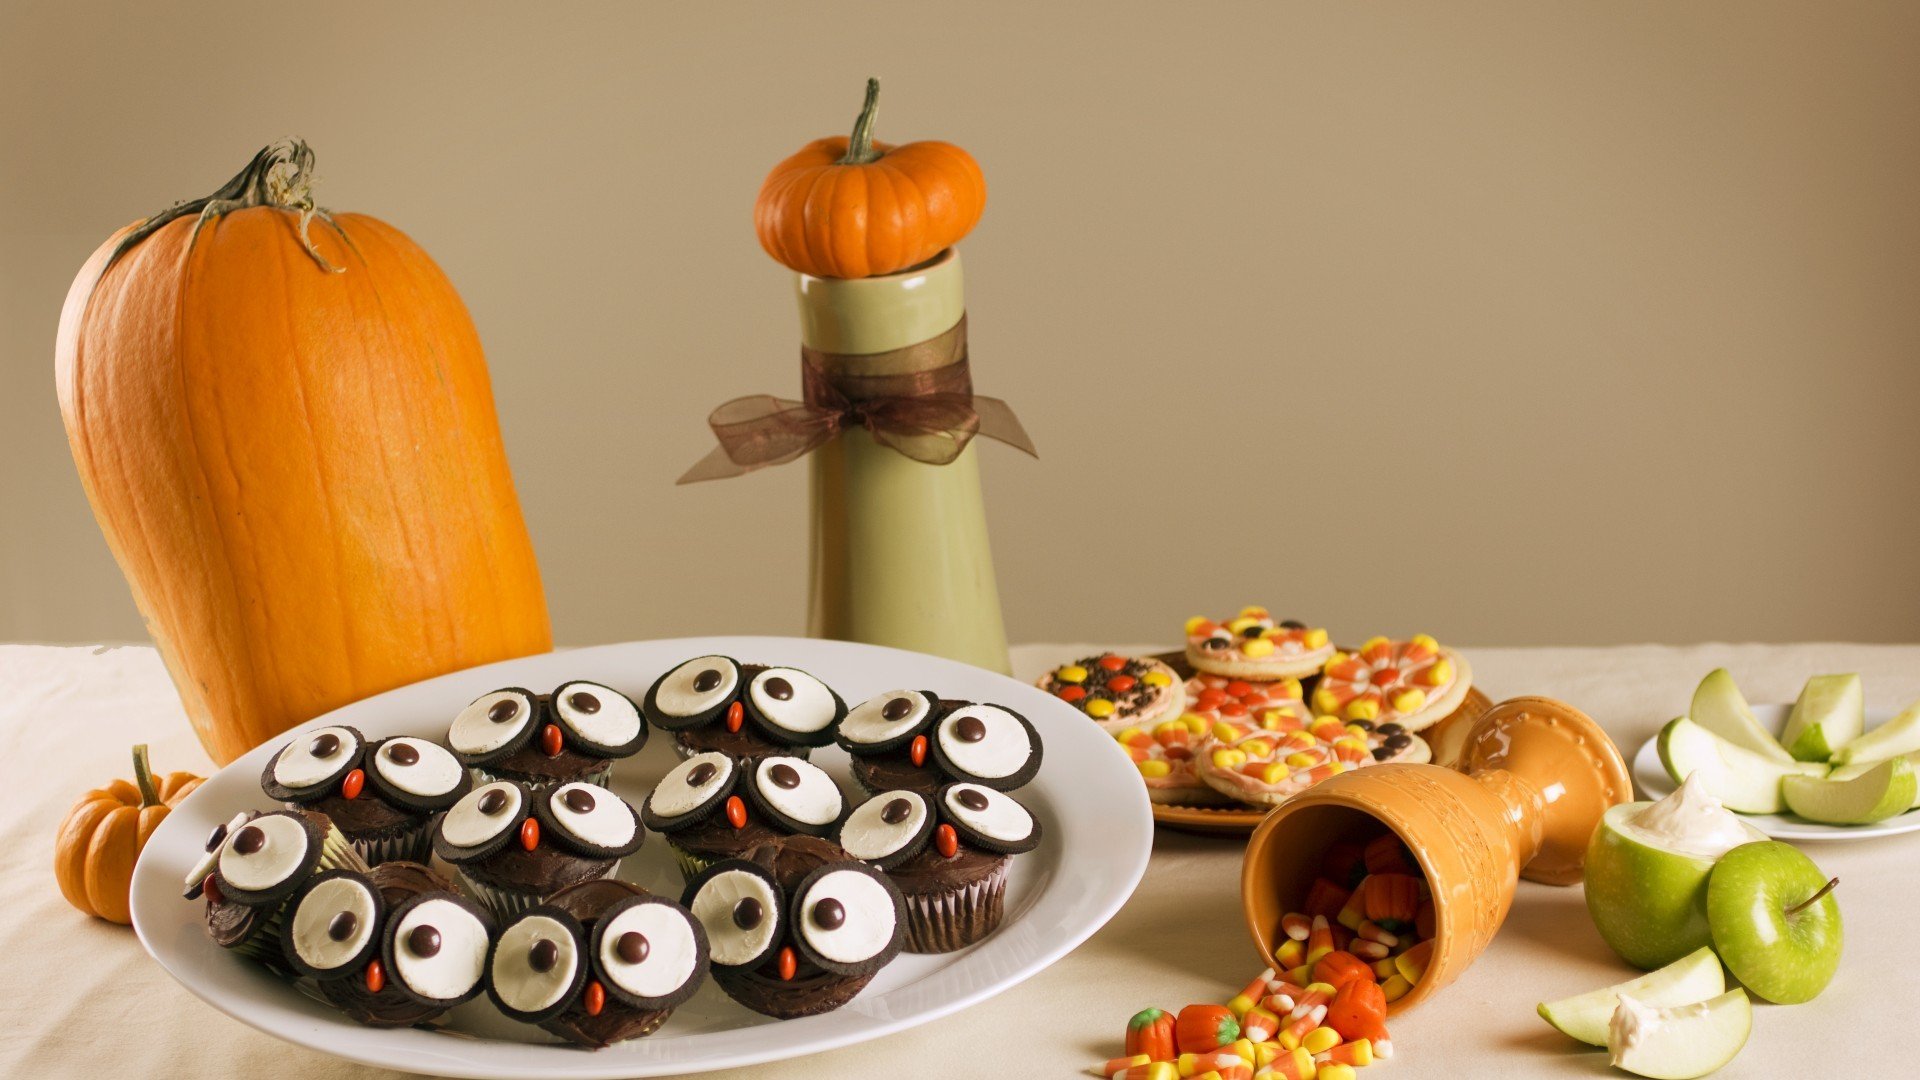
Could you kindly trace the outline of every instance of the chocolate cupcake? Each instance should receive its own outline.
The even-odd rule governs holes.
[[[648,827],[666,836],[684,875],[690,878],[717,860],[742,857],[759,845],[791,835],[827,836],[836,829],[848,806],[843,793],[826,771],[801,758],[782,755],[739,761],[717,751],[704,751],[674,767],[643,803],[642,818]]]
[[[728,860],[715,863],[690,881],[682,902],[707,931],[714,980],[731,998],[750,1010],[781,1019],[813,1015],[839,1008],[855,997],[898,952],[903,939],[904,909],[900,891],[875,868],[852,860],[824,861],[789,886],[759,862]]]
[[[1021,714],[1001,706],[940,699],[929,691],[902,691],[879,694],[850,713],[837,738],[852,757],[851,774],[868,794],[905,789],[929,796],[949,782],[970,782],[1007,792],[1024,785],[1039,771],[1044,749],[1036,729]]]
[[[447,1011],[447,1002],[411,993],[390,975],[382,952],[391,916],[419,896],[453,896],[453,884],[423,864],[391,859],[364,873],[332,871],[316,876],[291,900],[281,939],[284,958],[296,974],[311,980],[318,995],[359,1023],[376,1027],[401,1027],[427,1023]],[[442,964],[458,964],[457,953],[444,950],[445,932],[436,924],[433,932],[442,935]],[[408,963],[413,964],[418,950],[408,946]],[[448,923],[470,929],[464,918]]]
[[[645,695],[643,709],[648,722],[674,734],[676,749],[683,758],[713,750],[743,761],[771,755],[806,757],[811,748],[832,743],[835,729],[848,712],[840,696],[814,676],[794,668],[743,664],[727,656],[709,655],[687,660],[660,677]]]
[[[518,914],[499,934],[488,960],[487,994],[508,1017],[534,1025],[573,1043],[597,1048],[652,1034],[704,981],[709,966],[705,930],[681,905],[626,882],[606,879],[570,886],[543,904]]]
[[[649,732],[635,703],[617,690],[599,683],[575,680],[561,685],[549,694],[537,694],[523,688],[509,687],[483,694],[460,711],[449,728],[448,743],[461,762],[476,771],[483,780],[512,780],[534,790],[573,782],[608,786],[614,761],[632,756],[645,745]]]
[[[1003,920],[1005,887],[1011,856],[1034,849],[1041,839],[1040,823],[1013,797],[976,783],[949,783],[931,798],[906,789],[882,793],[852,811],[839,833],[839,842],[849,855],[883,869],[905,897],[907,952],[940,953],[964,948],[990,935]]]
[[[322,814],[300,809],[261,813],[241,813],[212,831],[202,857],[186,877],[184,895],[189,900],[205,898],[207,934],[218,944],[276,969],[284,965],[278,939],[289,899],[314,876],[335,869],[363,871],[368,867],[343,834]]]
[[[442,816],[434,832],[434,852],[454,867],[463,887],[502,920],[530,907],[569,884],[611,876],[621,858],[639,849],[646,837],[638,813],[618,795],[584,781],[535,790],[512,781],[493,781],[475,789]]]
[[[471,787],[471,779],[459,761],[443,747],[422,738],[396,737],[369,744],[358,730],[344,725],[304,733],[285,745],[266,766],[261,779],[264,792],[290,807],[310,809],[326,814],[371,866],[392,859],[424,862],[430,854],[430,825],[432,816],[457,802]]]

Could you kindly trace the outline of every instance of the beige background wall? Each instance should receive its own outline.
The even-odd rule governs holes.
[[[4,0],[0,29],[0,640],[139,637],[139,623],[73,477],[51,388],[51,341],[64,289],[86,254],[117,225],[219,184],[265,141],[297,133],[319,151],[325,204],[382,215],[425,244],[461,288],[488,345],[505,431],[564,642],[801,626],[804,476],[795,468],[680,490],[671,480],[708,447],[704,412],[734,394],[794,389],[796,332],[786,276],[754,244],[749,210],[764,170],[808,138],[846,130],[868,73],[884,78],[882,138],[947,137],[978,155],[993,194],[967,255],[978,384],[1015,402],[1043,450],[1038,463],[991,444],[983,453],[1010,631],[1016,639],[1171,639],[1182,617],[1260,600],[1348,635],[1422,630],[1477,643],[1725,639],[1920,639],[1920,423],[1920,64],[1920,7],[1903,3],[1127,4],[570,4],[34,5]]]

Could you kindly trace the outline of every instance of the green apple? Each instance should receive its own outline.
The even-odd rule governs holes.
[[[1751,1004],[1743,990],[1735,989],[1705,1001],[1662,1008],[1644,1006],[1629,996],[1623,996],[1610,1024],[1608,1043],[1612,1066],[1656,1080],[1689,1080],[1711,1073],[1731,1062],[1748,1041],[1752,1020]]]
[[[1777,841],[1762,841],[1740,846],[1727,853],[1713,869],[1708,883],[1707,910],[1714,948],[1731,973],[1752,992],[1770,1001],[1789,1005],[1813,999],[1830,983],[1842,953],[1842,917],[1832,892],[1839,879],[1828,879],[1812,860],[1791,845]]]
[[[1864,693],[1858,674],[1816,675],[1807,680],[1790,714],[1779,740],[1796,760],[1822,762],[1862,733],[1865,719]]]
[[[1787,806],[1796,814],[1811,821],[1843,825],[1869,824],[1906,812],[1914,805],[1918,785],[1912,764],[1903,756],[1876,763],[1871,762],[1842,767],[1825,778],[1790,776],[1784,780],[1782,789]]]
[[[1716,669],[1703,679],[1696,689],[1690,707],[1689,718],[1701,727],[1738,747],[1761,757],[1783,763],[1793,761],[1792,757],[1768,731],[1759,724],[1730,674],[1724,669]]]
[[[1832,761],[1834,765],[1845,765],[1871,761],[1879,761],[1920,751],[1920,702],[1917,702],[1881,726],[1856,738],[1834,754]]]
[[[1729,809],[1742,813],[1773,814],[1786,809],[1780,782],[1788,775],[1824,776],[1828,766],[1815,762],[1798,762],[1781,752],[1781,761],[1754,753],[1712,733],[1686,716],[1671,721],[1660,733],[1657,750],[1664,767],[1677,783],[1697,774],[1705,789]]]
[[[1659,802],[1639,802],[1614,806],[1605,812],[1587,850],[1584,881],[1585,899],[1593,922],[1607,944],[1627,962],[1644,969],[1660,968],[1712,943],[1706,903],[1709,876],[1721,853],[1765,837],[1760,831],[1721,809],[1695,778],[1682,783],[1680,789]]]
[[[1705,1000],[1725,992],[1723,966],[1710,948],[1702,947],[1669,965],[1635,979],[1557,1001],[1538,1004],[1538,1013],[1552,1026],[1576,1040],[1596,1046],[1606,1046],[1609,1022],[1622,996],[1628,996],[1645,1005],[1659,1007],[1688,1004]]]

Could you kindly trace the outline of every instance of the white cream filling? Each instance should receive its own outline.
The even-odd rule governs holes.
[[[759,793],[769,806],[791,819],[813,826],[830,824],[840,816],[845,806],[845,798],[838,786],[824,770],[806,760],[794,757],[774,756],[761,759],[754,767],[753,781]],[[772,780],[772,772],[778,765],[792,768],[799,781],[795,787],[783,788]]]
[[[476,788],[461,799],[443,815],[440,827],[441,835],[448,844],[463,848],[478,847],[493,839],[512,825],[520,810],[521,791],[511,782],[497,781]],[[507,800],[498,814],[489,815],[480,811],[480,803],[487,793],[494,790],[503,791]]]
[[[651,812],[664,818],[676,817],[694,810],[708,801],[714,791],[724,787],[728,782],[735,766],[731,758],[723,753],[711,751],[697,754],[675,766],[659,783],[653,793],[651,803]],[[688,778],[702,763],[711,764],[715,772],[705,783],[697,787],[691,784]]]
[[[448,731],[448,743],[457,754],[484,754],[504,747],[514,739],[532,722],[535,715],[534,702],[525,695],[515,691],[500,690],[481,695],[457,714]],[[515,714],[505,722],[491,720],[489,713],[496,704],[507,699],[517,703]]]
[[[680,909],[664,903],[642,903],[624,909],[609,923],[602,934],[599,956],[600,970],[621,989],[636,997],[662,998],[681,988],[693,976],[698,958],[698,948],[692,925]],[[637,964],[623,960],[618,951],[619,938],[630,932],[641,933],[648,943],[647,956]]]
[[[831,691],[819,680],[810,674],[792,668],[774,667],[757,674],[749,689],[752,702],[760,716],[783,729],[803,734],[817,732],[831,724],[838,710]],[[776,679],[784,680],[791,689],[790,696],[783,700],[768,693],[768,684]]]
[[[853,810],[842,827],[839,840],[842,848],[855,858],[867,861],[883,859],[898,852],[920,833],[928,817],[929,808],[925,799],[915,792],[896,790],[877,795]],[[881,819],[886,807],[896,800],[904,800],[911,806],[908,816],[899,823],[891,824]]]
[[[1026,730],[1019,720],[1005,710],[991,705],[968,705],[941,719],[937,733],[942,751],[949,761],[971,775],[994,779],[1013,775],[1025,765],[1033,750]],[[984,738],[969,743],[959,738],[957,731],[960,721],[968,716],[978,718],[985,726]]]
[[[1766,837],[1725,809],[1698,779],[1698,772],[1691,774],[1668,796],[1641,809],[1621,823],[1624,831],[1660,848],[1696,858],[1719,859],[1735,847]]]
[[[817,955],[835,963],[859,964],[881,953],[893,937],[898,912],[892,897],[880,883],[865,873],[853,870],[830,871],[817,880],[798,905],[799,932]],[[816,906],[825,899],[837,900],[844,907],[844,921],[836,929],[826,929],[818,924],[814,915]]]
[[[654,692],[653,706],[661,712],[674,717],[692,716],[708,711],[733,695],[739,684],[739,669],[731,659],[715,655],[695,658],[679,665],[662,680]],[[694,684],[701,674],[708,670],[718,671],[722,679],[714,688],[704,691],[696,690]]]
[[[945,811],[977,832],[990,838],[1011,843],[1025,840],[1032,834],[1034,822],[1029,812],[1017,801],[1002,793],[982,786],[970,784],[955,784],[944,796]],[[961,792],[972,792],[987,797],[987,806],[980,810],[968,809],[960,801]]]
[[[728,870],[707,880],[693,899],[690,909],[706,931],[711,959],[718,964],[738,966],[764,953],[779,936],[784,913],[780,909],[780,898],[768,882],[757,875],[739,870]],[[734,921],[733,913],[740,900],[752,897],[761,904],[763,915],[759,925],[742,930]]]
[[[602,848],[617,849],[631,843],[639,824],[627,803],[608,789],[587,783],[576,782],[564,785],[547,793],[548,809],[558,824],[584,843]],[[591,808],[583,812],[575,810],[567,804],[566,795],[573,791],[583,791],[593,802]]]
[[[217,865],[225,882],[239,889],[255,892],[267,890],[284,883],[303,863],[307,855],[310,836],[302,820],[286,814],[270,814],[255,818],[228,834]],[[264,846],[250,854],[242,854],[235,847],[235,838],[249,828],[258,828],[264,835]]]
[[[444,748],[428,740],[409,737],[400,737],[386,741],[374,757],[373,766],[384,780],[399,790],[412,795],[428,798],[445,795],[458,787],[465,770],[458,760]],[[398,743],[408,745],[418,753],[418,759],[411,765],[402,765],[390,759],[389,750]]]
[[[297,789],[310,787],[331,777],[360,750],[359,741],[351,731],[343,727],[329,726],[302,733],[281,750],[274,763],[273,774],[275,781],[286,788]],[[314,740],[325,734],[332,734],[338,741],[334,752],[323,757],[313,754],[311,748]]]
[[[871,698],[849,711],[837,732],[849,742],[864,745],[884,743],[910,730],[923,721],[931,707],[925,696],[917,691],[895,690]],[[898,720],[888,720],[884,715],[887,705],[895,699],[906,699],[913,704],[907,715]]]
[[[492,984],[499,997],[508,1007],[523,1013],[539,1012],[556,1004],[572,984],[580,962],[576,941],[566,926],[549,916],[533,915],[517,920],[503,932],[495,951],[491,970]],[[556,947],[556,964],[546,972],[535,971],[529,962],[529,950],[540,940],[551,941]]]
[[[553,707],[562,724],[586,742],[603,747],[624,746],[639,736],[643,722],[640,714],[629,699],[608,687],[590,682],[573,682],[563,687],[553,695]],[[597,711],[589,712],[579,709],[571,699],[578,693],[589,694],[598,701]]]
[[[461,997],[474,987],[484,975],[489,939],[485,926],[468,910],[446,899],[434,898],[420,903],[408,911],[395,930],[393,953],[397,976],[415,993],[428,999],[445,1001]],[[421,925],[430,925],[440,933],[440,948],[432,957],[420,957],[412,951],[409,941],[412,931]]]
[[[321,882],[306,893],[293,915],[291,931],[293,944],[299,957],[314,968],[330,971],[350,961],[365,947],[376,929],[374,898],[365,884],[352,878],[334,877]],[[352,913],[355,921],[352,931],[344,940],[334,941],[329,931],[340,912]]]

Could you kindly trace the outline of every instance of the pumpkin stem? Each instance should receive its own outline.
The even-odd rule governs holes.
[[[134,768],[134,781],[140,791],[142,808],[157,806],[163,804],[154,782],[149,761],[148,748],[147,744],[137,744],[132,749]]]
[[[865,165],[877,160],[884,155],[873,148],[873,128],[877,113],[879,82],[877,78],[869,78],[863,106],[854,126],[847,151],[836,163],[842,165]]]
[[[316,182],[313,172],[315,154],[303,140],[289,139],[267,146],[254,155],[246,167],[210,196],[181,202],[148,218],[122,238],[108,259],[109,268],[123,254],[168,223],[191,214],[196,216],[194,236],[210,219],[231,211],[262,206],[294,211],[299,213],[298,230],[302,247],[325,272],[342,272],[323,257],[311,240],[308,227],[315,216],[332,225],[330,213],[313,202],[312,188]]]

